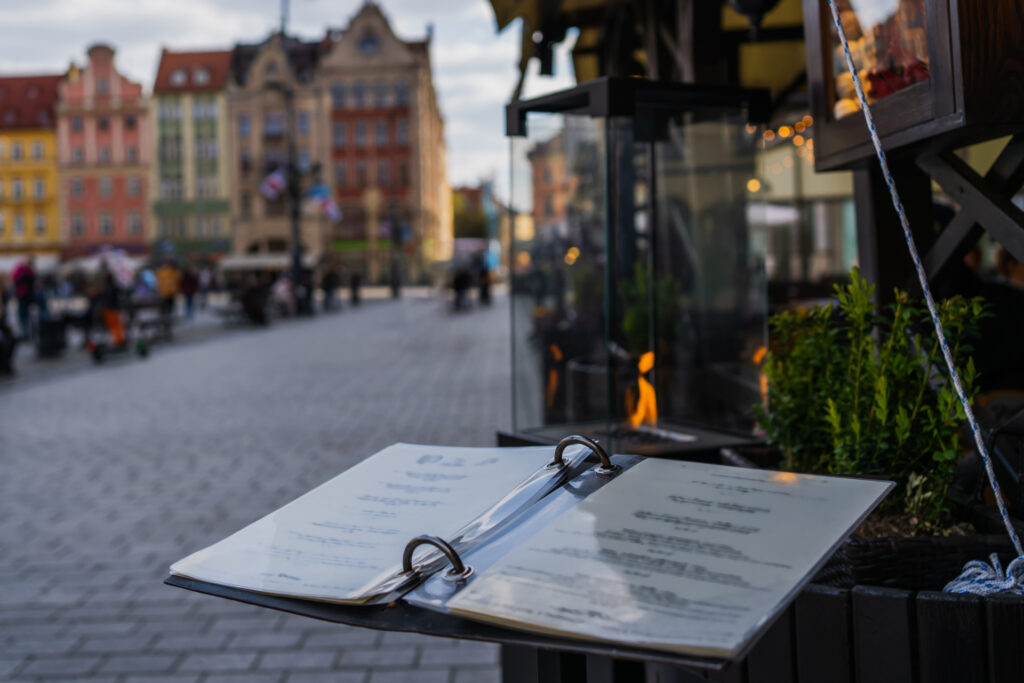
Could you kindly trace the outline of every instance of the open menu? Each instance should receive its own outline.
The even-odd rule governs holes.
[[[560,467],[551,466],[555,447],[505,448],[448,448],[397,443],[237,533],[172,565],[172,573],[206,582],[266,593],[354,604],[379,604],[401,599],[413,605],[471,619],[533,632],[713,657],[738,658],[790,603],[832,552],[894,485],[890,482],[818,476],[614,455],[615,468],[592,468],[583,445],[565,449]],[[428,546],[415,551],[415,571],[402,561],[409,540],[422,534],[440,537],[472,571],[452,581],[448,556]]]

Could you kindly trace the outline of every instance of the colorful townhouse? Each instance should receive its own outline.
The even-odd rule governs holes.
[[[37,267],[47,269],[57,262],[61,248],[58,214],[58,173],[55,112],[61,75],[0,77],[0,273],[10,272],[17,263],[29,255],[35,255]]]
[[[225,89],[229,79],[232,51],[179,52],[166,50],[162,52],[154,85],[151,111],[155,119],[153,146],[154,160],[151,187],[156,238],[165,252],[168,246],[178,255],[224,254],[230,251],[229,175],[227,165],[227,105]]]
[[[60,170],[59,175],[62,230],[66,238],[63,251],[65,257],[88,255],[106,247],[119,248],[135,254],[148,253],[150,240],[148,185],[152,146],[148,105],[141,85],[130,80],[117,71],[114,61],[115,50],[106,44],[95,44],[88,49],[88,62],[83,69],[73,65],[59,87],[59,102],[57,108],[57,132]]]

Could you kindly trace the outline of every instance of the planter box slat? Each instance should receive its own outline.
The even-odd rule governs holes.
[[[794,608],[790,607],[787,611],[783,613],[752,649],[746,660],[748,683],[793,683],[796,679],[795,673],[793,632],[794,624]]]
[[[798,680],[802,683],[815,683],[827,681],[831,683],[853,683],[850,617],[850,595],[848,590],[810,584],[797,599],[795,609],[796,624],[795,628]]]
[[[989,683],[1001,683],[1005,681],[1024,681],[1024,598],[1013,596],[989,597],[985,602],[985,615],[987,624],[988,640]]]
[[[913,637],[912,625],[914,602],[914,594],[909,590],[857,586],[851,590],[855,672],[858,683],[912,683],[920,680],[916,675],[916,643]]]
[[[985,641],[987,633],[984,615],[983,599],[977,596],[948,594],[928,591],[919,593],[916,600],[919,663],[921,680],[930,683],[988,683],[986,662],[988,651]]]

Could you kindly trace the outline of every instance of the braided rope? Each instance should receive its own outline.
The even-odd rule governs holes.
[[[984,562],[972,561],[965,566],[964,573],[947,587],[961,588],[963,584],[982,588],[984,584],[1001,585],[1000,581],[1007,582],[1024,591],[1024,548],[1010,518],[979,426],[964,390],[951,353],[910,227],[871,114],[838,12],[836,0],[828,0],[832,16],[845,56],[846,64],[852,79],[891,199],[900,221],[906,242],[940,345],[950,377],[963,408],[981,458],[1003,522],[1017,555],[1004,576],[996,558],[993,567],[988,567]],[[976,592],[972,591],[956,590],[955,592]],[[980,572],[979,566],[987,568]]]

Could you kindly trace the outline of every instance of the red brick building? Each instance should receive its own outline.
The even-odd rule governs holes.
[[[122,76],[115,67],[113,47],[97,43],[88,49],[88,64],[83,68],[72,66],[59,88],[58,121],[62,231],[65,237],[64,256],[77,256],[92,253],[104,246],[118,247],[134,253],[147,252],[149,240],[149,217],[148,176],[152,145],[147,104],[141,85]]]

